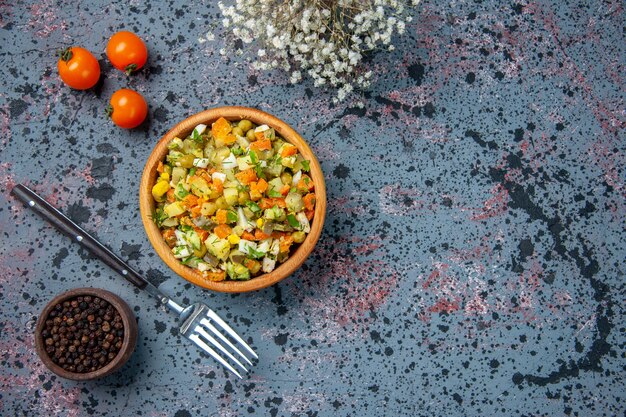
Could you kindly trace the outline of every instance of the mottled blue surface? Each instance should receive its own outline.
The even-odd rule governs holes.
[[[618,0],[579,2],[424,1],[394,53],[378,53],[369,64],[377,76],[360,109],[353,100],[334,107],[331,95],[306,84],[290,86],[284,73],[257,73],[248,66],[245,56],[221,57],[223,34],[214,2],[1,2],[0,6],[0,182],[0,415],[132,415],[155,416],[235,415],[470,416],[494,415],[607,416],[624,415],[626,207],[624,82],[626,51],[624,3]],[[137,196],[140,176],[148,151],[174,123],[200,110],[221,105],[245,105],[271,112],[292,125],[310,142],[325,172],[329,206],[325,229],[315,252],[297,274],[266,290],[240,295],[215,294],[193,287],[173,274],[152,251],[140,221]],[[32,330],[39,310],[57,293],[80,285],[112,289],[134,307],[140,326],[139,346],[130,361],[119,373],[97,382],[79,383],[61,380],[46,370],[33,351]],[[14,200],[8,192],[19,181],[32,186],[162,288],[183,301],[203,300],[217,310],[254,344],[262,359],[248,378],[240,382],[177,336],[175,319]],[[81,44],[99,57],[105,80],[95,91],[72,91],[60,83],[56,71],[56,49]],[[104,51],[108,37],[120,28],[135,31],[145,39],[150,55],[147,67],[129,79],[109,66]],[[115,128],[102,114],[112,92],[127,85],[143,93],[150,105],[149,122],[132,132]],[[217,40],[205,40],[209,30]]]

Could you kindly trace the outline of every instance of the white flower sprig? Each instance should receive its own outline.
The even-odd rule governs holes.
[[[247,44],[256,42],[258,47],[252,64],[255,69],[264,70],[279,68],[289,72],[291,84],[302,80],[305,74],[312,78],[315,86],[330,86],[338,88],[335,101],[342,101],[356,88],[365,88],[370,85],[372,72],[364,69],[360,64],[367,53],[381,49],[393,50],[392,35],[404,33],[406,23],[411,21],[407,6],[416,6],[421,0],[234,0],[234,4],[227,6],[220,1],[218,5],[223,15],[222,25],[236,38]]]

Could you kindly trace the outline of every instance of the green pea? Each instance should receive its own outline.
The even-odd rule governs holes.
[[[251,129],[253,125],[251,121],[244,119],[240,121],[239,120],[238,126],[243,132],[247,132]]]
[[[240,136],[244,136],[244,131],[239,127],[235,127],[232,129],[232,133],[235,135]]]
[[[280,177],[281,180],[283,184],[288,185],[290,185],[292,181],[292,176],[291,174],[287,172],[283,172]]]
[[[251,129],[247,131],[246,136],[248,140],[253,141],[256,139],[254,130],[252,129]]]

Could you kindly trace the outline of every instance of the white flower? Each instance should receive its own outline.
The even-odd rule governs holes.
[[[332,86],[337,88],[334,102],[345,100],[356,88],[365,88],[371,84],[372,71],[365,68],[362,59],[367,52],[386,49],[393,50],[392,40],[395,34],[403,34],[406,30],[406,23],[411,22],[410,5],[417,5],[420,0],[339,0],[332,2],[320,0],[294,0],[287,2],[283,0],[231,0],[229,7],[219,0],[218,6],[222,14],[222,25],[229,30],[227,39],[233,41],[237,38],[256,47],[256,57],[250,58],[249,63],[255,70],[281,69],[288,72],[290,83],[300,82],[304,75],[312,79],[315,86]],[[197,39],[200,43],[216,38],[210,31],[206,37]],[[239,49],[234,55],[244,54]],[[223,48],[219,53],[227,55]]]

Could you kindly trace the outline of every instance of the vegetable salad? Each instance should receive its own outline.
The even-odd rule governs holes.
[[[296,147],[278,136],[273,128],[266,125],[255,126],[249,119],[232,123],[221,117],[209,127],[203,124],[197,125],[186,139],[175,138],[170,142],[168,155],[158,166],[159,177],[152,189],[152,195],[156,203],[153,219],[161,231],[163,238],[176,258],[186,265],[197,270],[210,281],[234,280],[248,280],[262,273],[270,272],[287,259],[295,245],[304,242],[314,215],[315,201],[314,183],[309,175],[309,161],[303,158]]]

